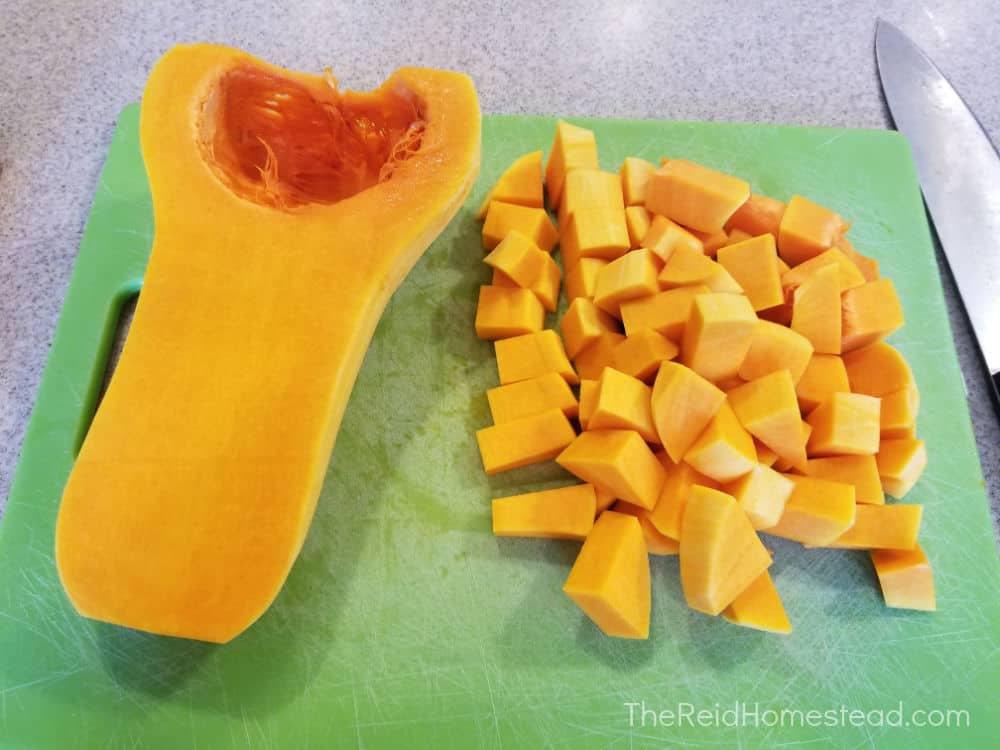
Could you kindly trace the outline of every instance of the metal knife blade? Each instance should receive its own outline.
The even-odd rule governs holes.
[[[895,125],[909,140],[924,198],[996,389],[1000,393],[1000,245],[1000,157],[976,117],[933,62],[901,30],[879,18],[876,28],[876,58],[882,86]]]

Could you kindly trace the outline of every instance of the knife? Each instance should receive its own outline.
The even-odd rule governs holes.
[[[876,58],[883,91],[896,128],[909,139],[924,199],[973,328],[980,349],[992,379],[995,399],[1000,403],[1000,257],[1000,157],[974,114],[931,60],[899,29],[879,18],[876,27]]]

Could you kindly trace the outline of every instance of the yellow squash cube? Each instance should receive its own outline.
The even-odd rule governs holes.
[[[681,361],[696,372],[709,380],[718,381],[737,375],[750,347],[757,318],[748,300],[742,295],[720,293],[695,296],[690,317],[685,329],[681,349]]]
[[[652,295],[658,292],[657,274],[659,270],[658,259],[649,249],[640,249],[626,253],[600,270],[597,278],[594,301],[597,306],[618,318],[621,303],[628,300]]]
[[[529,290],[517,287],[481,286],[475,321],[476,334],[480,339],[493,340],[504,339],[541,331],[544,325],[545,310],[537,296]]]
[[[772,235],[767,234],[719,248],[717,252],[717,260],[743,289],[755,310],[766,309],[783,303],[785,300],[778,268],[775,241]]]
[[[518,158],[503,172],[481,205],[476,218],[482,220],[485,216],[492,200],[532,207],[544,207],[542,164],[542,151],[535,151]]]
[[[593,208],[576,212],[569,218],[562,236],[561,251],[564,265],[571,267],[577,264],[581,259],[594,257],[610,260],[620,257],[629,250],[630,245],[624,209],[620,208],[604,209]]]
[[[492,201],[485,217],[482,234],[484,247],[488,250],[492,250],[512,231],[518,231],[529,238],[537,247],[546,252],[551,252],[558,240],[558,233],[545,209]]]
[[[540,414],[511,421],[478,430],[476,436],[486,474],[491,475],[507,470],[551,459],[572,443],[576,437],[574,429],[561,409],[551,409]]]
[[[840,354],[842,344],[841,299],[837,266],[830,265],[821,267],[812,273],[794,292],[791,328],[805,337],[812,343],[815,352],[827,354]]]
[[[806,462],[806,447],[802,437],[800,414],[793,381],[788,370],[778,370],[730,390],[726,396],[741,424],[756,438],[772,449],[782,459],[793,467],[804,470]]]
[[[769,234],[777,238],[782,217],[785,210],[785,204],[778,200],[757,194],[751,194],[747,200],[736,210],[725,226],[731,231],[739,230],[746,233],[750,237]]]
[[[609,429],[633,430],[639,433],[646,442],[655,443],[659,441],[653,421],[650,404],[651,398],[651,388],[640,380],[607,366],[599,379],[594,407],[588,420],[588,429],[594,430]]]
[[[550,372],[540,376],[493,388],[487,391],[488,402],[494,424],[499,424],[538,414],[553,408],[560,408],[567,417],[575,417],[579,413],[577,400],[565,379],[558,372]]]
[[[590,417],[595,407],[599,381],[595,379],[581,379],[579,386],[579,395],[578,420],[582,430],[588,430]]]
[[[599,379],[605,368],[614,366],[614,352],[618,345],[625,340],[625,336],[616,332],[605,332],[600,335],[574,358],[574,364],[581,378],[595,380]]]
[[[879,449],[880,399],[862,394],[844,393],[833,393],[809,414],[806,420],[813,429],[807,447],[809,457],[844,454],[875,454]]]
[[[914,549],[905,551],[895,550],[874,550],[870,553],[879,581],[886,605],[890,607],[930,611],[936,611],[935,592],[932,567],[919,543]]]
[[[560,322],[560,328],[567,355],[572,359],[576,357],[603,333],[608,332],[614,332],[618,330],[617,322],[611,315],[596,307],[591,300],[584,297],[578,297],[572,301]]]
[[[830,543],[842,534],[854,524],[856,508],[854,486],[846,484],[796,475],[786,475],[795,485],[792,494],[787,501],[781,518],[776,525],[765,530],[766,533],[815,546],[822,546]]]
[[[639,520],[648,553],[659,555],[676,555],[679,551],[679,541],[661,534],[649,520],[650,511],[618,499],[614,507],[615,512],[632,515]]]
[[[874,455],[843,455],[808,460],[804,472],[807,476],[854,485],[855,491],[856,503],[882,505],[885,501],[876,461]]]
[[[616,497],[647,509],[654,508],[667,473],[641,436],[633,430],[597,430],[589,429],[578,436],[556,459],[561,466],[579,478],[611,493]]]
[[[649,381],[657,374],[661,362],[673,359],[680,351],[675,343],[658,332],[650,328],[645,328],[626,338],[613,351],[613,366],[620,371],[644,381]]]
[[[549,253],[542,251],[526,236],[513,229],[484,259],[487,264],[503,273],[519,286],[531,290],[537,297],[547,311],[555,311],[557,305],[561,278],[560,269]]]
[[[716,386],[687,367],[670,361],[663,361],[661,365],[652,389],[651,407],[658,434],[668,456],[674,462],[680,462],[691,446],[720,410],[726,399],[726,394]]]
[[[776,525],[782,516],[786,503],[795,488],[793,482],[783,475],[764,465],[758,464],[748,473],[734,481],[723,486],[722,490],[735,498],[749,519],[754,529],[767,529]]]
[[[665,289],[704,284],[713,292],[741,294],[743,290],[725,268],[710,258],[687,247],[677,247],[659,273],[658,280],[661,287]]]
[[[620,177],[626,206],[644,206],[648,181],[657,168],[648,161],[635,157],[626,157],[620,171]]]
[[[596,495],[593,487],[587,483],[496,499],[492,501],[492,516],[493,532],[495,536],[569,539],[584,540],[593,527],[596,510]]]
[[[566,265],[564,259],[565,275],[565,289],[567,300],[571,302],[577,298],[582,297],[592,300],[596,289],[596,283],[599,272],[608,264],[607,260],[600,258],[581,258],[575,265]]]
[[[699,437],[694,442],[684,456],[684,461],[700,472],[720,482],[729,482],[753,470],[757,463],[756,453],[752,437],[740,423],[727,400],[722,406]]]
[[[886,337],[901,327],[904,323],[902,307],[891,279],[882,278],[846,291],[842,297],[843,337],[841,347],[845,353],[871,344]]]
[[[863,549],[886,549],[909,550],[916,546],[922,515],[922,505],[863,505],[859,504],[856,509],[855,523],[840,536],[825,546],[836,548]]]
[[[849,289],[866,283],[866,279],[857,266],[841,249],[834,247],[784,272],[781,277],[781,284],[786,296],[791,294],[815,271],[824,266],[833,265],[838,269],[839,287],[841,293]]]
[[[555,138],[545,172],[545,184],[551,206],[560,205],[564,183],[567,173],[575,169],[598,169],[598,156],[595,137],[592,131],[561,120],[557,122]]]
[[[836,213],[802,197],[795,195],[788,201],[782,216],[777,237],[778,249],[782,258],[793,267],[814,257],[831,247],[849,225]]]
[[[636,249],[642,246],[642,241],[648,233],[652,220],[652,216],[644,206],[639,205],[637,206],[628,206],[625,210],[626,227],[628,232],[629,240],[631,249]]]
[[[814,353],[810,359],[802,375],[796,384],[796,392],[802,413],[807,414],[828,398],[834,393],[851,391],[844,362],[840,356],[834,355]]]
[[[696,295],[710,293],[707,286],[697,285],[664,291],[653,295],[626,301],[621,304],[620,311],[622,321],[627,335],[631,336],[646,328],[653,329],[675,342],[679,342],[690,314],[693,301]]]
[[[704,249],[701,240],[676,223],[661,215],[653,215],[649,228],[641,241],[641,246],[653,251],[662,261],[666,262],[677,248],[683,247],[689,250],[704,255]]]
[[[880,438],[885,439],[890,439],[906,437],[915,427],[920,401],[916,386],[912,385],[881,397],[880,424]]]
[[[725,619],[735,624],[768,632],[786,634],[792,632],[792,627],[769,573],[765,570],[741,593],[723,610],[722,615]]]
[[[926,467],[927,461],[927,454],[924,441],[915,439],[903,438],[882,440],[875,458],[884,491],[898,499],[903,498],[917,482]]]
[[[767,320],[758,320],[754,329],[750,347],[739,371],[739,376],[745,380],[752,380],[783,369],[788,370],[794,383],[798,383],[807,369],[813,355],[813,347],[809,340],[794,330]]]
[[[562,198],[559,204],[558,218],[560,226],[565,226],[574,214],[583,211],[615,209],[623,214],[625,207],[622,184],[619,175],[594,169],[576,169],[567,174]]]
[[[558,334],[548,328],[539,332],[496,341],[494,345],[499,377],[501,385],[512,383],[540,376],[550,372],[558,372],[570,385],[580,382],[568,359]]]
[[[882,397],[909,387],[916,387],[911,368],[901,353],[891,345],[885,342],[880,341],[846,353],[843,357],[845,376],[850,391],[878,397]]]
[[[673,159],[666,163],[650,177],[647,186],[646,207],[655,214],[661,214],[682,225],[704,232],[720,231],[735,212],[750,197],[750,186],[746,181],[702,166],[688,161]]]

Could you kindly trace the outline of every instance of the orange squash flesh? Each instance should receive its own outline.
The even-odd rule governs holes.
[[[157,226],[152,253],[127,343],[65,488],[56,529],[56,559],[63,586],[77,610],[88,617],[157,633],[225,643],[249,627],[277,596],[306,536],[349,394],[379,316],[393,291],[462,204],[479,170],[480,112],[473,84],[464,75],[405,67],[373,93],[338,92],[328,79],[282,70],[229,47],[193,45],[172,48],[154,67],[143,95],[140,134]]]
[[[919,544],[912,550],[874,550],[870,553],[883,594],[886,605],[890,607],[932,611],[936,610],[935,590],[932,569],[924,551]]]
[[[741,593],[733,601],[721,614],[724,618],[735,624],[769,632],[785,634],[792,632],[792,627],[769,572],[765,571]]]

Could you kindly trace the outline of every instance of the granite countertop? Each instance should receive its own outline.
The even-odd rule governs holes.
[[[231,44],[293,69],[318,70],[331,64],[344,87],[368,89],[403,64],[459,69],[475,78],[484,112],[726,121],[884,128],[890,124],[876,75],[873,47],[874,22],[877,14],[899,25],[935,59],[973,108],[995,142],[1000,141],[1000,101],[996,97],[996,56],[992,41],[1000,36],[1000,14],[980,0],[952,0],[927,3],[787,0],[746,3],[717,0],[695,3],[630,2],[508,3],[501,8],[485,3],[302,3],[90,2],[35,3],[29,0],[7,0],[0,24],[0,515],[4,507],[12,475],[96,183],[120,108],[139,99],[147,72],[164,50],[176,42],[202,40]],[[1000,426],[953,283],[945,271],[945,291],[995,523],[1000,519]]]

